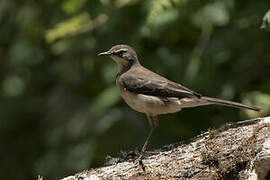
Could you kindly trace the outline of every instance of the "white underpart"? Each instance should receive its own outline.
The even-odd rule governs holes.
[[[181,110],[182,108],[191,107],[210,104],[210,103],[204,100],[199,99],[195,98],[184,98],[180,99],[174,97],[168,98],[167,97],[165,101],[158,97],[154,96],[139,94],[132,93],[127,91],[124,89],[125,90],[120,91],[123,98],[127,104],[135,110],[144,113],[151,115],[165,114],[170,113],[174,113]]]

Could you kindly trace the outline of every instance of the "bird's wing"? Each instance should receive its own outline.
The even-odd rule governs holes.
[[[151,74],[150,76],[140,76],[136,75],[136,76],[129,75],[127,76],[123,76],[121,79],[124,89],[125,87],[128,91],[133,92],[138,94],[142,94],[161,97],[176,97],[180,98],[191,97],[196,97],[200,99],[201,95],[181,85],[174,82],[168,80],[162,77],[163,78],[151,78]]]

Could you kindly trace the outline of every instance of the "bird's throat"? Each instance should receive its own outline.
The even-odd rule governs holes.
[[[122,64],[118,64],[118,71],[117,76],[121,75],[128,71],[132,66],[132,63],[128,63],[124,65]]]

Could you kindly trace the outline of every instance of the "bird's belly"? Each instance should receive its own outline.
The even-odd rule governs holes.
[[[152,115],[165,114],[169,113],[173,113],[181,110],[181,103],[178,98],[168,98],[164,99],[154,96],[145,95],[141,94],[137,94],[123,90],[121,90],[121,94],[126,103],[132,108],[137,111],[140,112]]]

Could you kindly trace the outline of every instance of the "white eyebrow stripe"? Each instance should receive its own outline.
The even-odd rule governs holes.
[[[124,48],[114,51],[117,53],[123,51],[127,51],[129,49]]]

